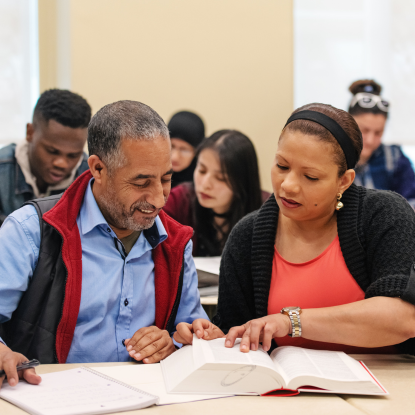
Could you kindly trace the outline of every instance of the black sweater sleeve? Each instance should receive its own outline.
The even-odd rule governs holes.
[[[409,284],[412,265],[415,261],[415,213],[405,199],[396,193],[384,191],[371,192],[369,190],[363,209],[363,232],[365,241],[367,260],[367,268],[369,273],[370,285],[366,291],[366,298],[376,296],[401,297],[405,300],[415,304],[415,292],[412,284]]]
[[[415,213],[405,199],[396,193],[388,192],[369,192],[363,208],[363,227],[367,256],[367,266],[371,283],[366,291],[366,298],[377,296],[398,297],[415,305],[415,274],[412,267],[415,262]],[[415,338],[412,338],[396,346],[401,353],[415,354]]]
[[[214,324],[221,328],[224,333],[227,333],[231,327],[241,325],[255,318],[255,310],[252,279],[251,272],[251,256],[252,234],[253,225],[256,214],[256,211],[245,217],[234,227],[229,236],[222,254],[219,281],[219,292],[217,313],[213,320]]]

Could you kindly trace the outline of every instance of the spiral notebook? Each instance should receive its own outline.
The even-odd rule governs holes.
[[[0,391],[0,398],[6,400],[33,415],[64,415],[101,414],[139,409],[147,407],[157,403],[158,397],[143,391],[95,371],[90,368],[83,367],[75,369],[41,375],[43,381],[38,385],[31,385],[25,382],[20,382],[14,388],[5,383]]]

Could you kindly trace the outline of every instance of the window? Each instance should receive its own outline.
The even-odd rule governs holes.
[[[415,146],[415,132],[412,126],[415,104],[415,26],[412,21],[415,14],[415,2],[407,0],[294,0],[294,84],[295,92],[294,97],[295,107],[314,102],[327,103],[346,110],[352,95],[348,91],[349,84],[358,79],[373,78],[383,86],[382,94],[391,104],[391,111],[384,137],[384,142]]]
[[[0,146],[25,139],[25,124],[31,120],[33,108],[39,95],[38,33],[37,12],[38,4],[37,0],[0,0],[0,111]]]

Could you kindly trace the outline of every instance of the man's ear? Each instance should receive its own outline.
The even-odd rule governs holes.
[[[91,155],[88,159],[88,163],[91,173],[94,178],[96,183],[101,184],[102,184],[107,181],[108,174],[108,170],[106,166],[100,158],[96,155]]]
[[[354,169],[348,169],[340,179],[339,188],[339,192],[342,194],[351,186],[355,178],[355,173]]]
[[[26,141],[28,142],[32,142],[33,139],[34,127],[32,123],[27,123],[26,126]]]

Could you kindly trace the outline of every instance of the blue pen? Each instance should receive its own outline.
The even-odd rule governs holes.
[[[38,360],[34,359],[27,362],[23,362],[22,364],[17,366],[16,369],[18,371],[26,370],[27,369],[36,367],[40,365],[40,363]],[[5,375],[5,371],[4,370],[0,370],[0,377],[4,376]],[[5,380],[7,378],[6,376]]]

